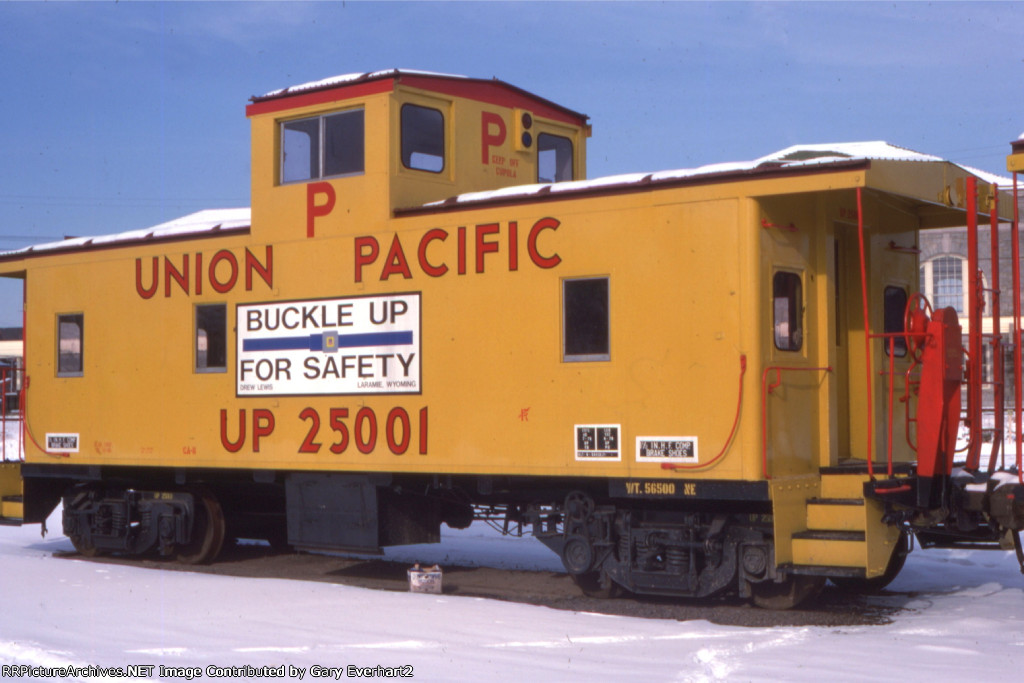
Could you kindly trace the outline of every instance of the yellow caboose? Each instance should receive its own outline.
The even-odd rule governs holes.
[[[965,192],[978,181],[968,169],[881,143],[791,148],[753,162],[585,180],[587,117],[500,81],[393,70],[328,79],[254,97],[247,110],[252,132],[252,208],[202,212],[148,230],[48,244],[0,255],[0,274],[25,280],[25,463],[5,477],[6,518],[39,523],[63,499],[65,531],[82,553],[159,551],[192,562],[213,560],[226,536],[257,536],[304,549],[359,549],[438,540],[441,522],[460,527],[485,514],[531,525],[586,591],[702,596],[732,589],[765,605],[792,605],[830,577],[842,585],[871,585],[898,572],[912,525],[944,521],[901,494],[877,493],[875,469],[885,470],[892,488],[915,487],[914,426],[891,416],[893,378],[913,372],[920,355],[903,327],[918,279],[917,231],[965,224]],[[980,509],[975,517],[1003,531]]]

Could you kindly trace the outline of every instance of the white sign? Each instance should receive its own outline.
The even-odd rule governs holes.
[[[79,453],[79,433],[45,433],[46,447],[46,451],[58,453]]]
[[[636,437],[636,461],[641,462],[676,462],[693,464],[698,462],[697,437],[692,436],[680,437]]]
[[[421,322],[419,293],[237,305],[236,314],[237,344],[236,391],[237,396],[296,395],[416,394],[421,392]]]

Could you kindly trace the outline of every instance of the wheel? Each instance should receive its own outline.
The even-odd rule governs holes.
[[[215,559],[222,549],[225,538],[225,519],[220,505],[214,496],[208,492],[204,491],[193,495],[196,501],[192,532],[192,540],[178,549],[177,558],[179,562],[186,564],[203,564],[208,563]]]
[[[568,572],[575,576],[589,573],[593,565],[594,557],[593,550],[588,540],[584,536],[574,535],[567,539],[563,548],[562,557],[563,564]]]
[[[921,292],[916,292],[908,299],[904,313],[904,333],[909,350],[914,361],[919,363],[923,353],[928,323],[933,314],[932,306],[925,296]]]
[[[909,551],[908,537],[906,532],[901,532],[900,538],[894,550],[884,573],[880,576],[871,579],[844,577],[833,577],[829,580],[842,591],[859,594],[872,594],[880,592],[892,582],[903,568]]]
[[[752,585],[752,599],[754,604],[762,609],[781,610],[792,609],[804,601],[819,594],[825,585],[826,579],[822,577],[791,574],[786,580],[780,583],[769,581],[758,583]]]
[[[609,599],[614,598],[621,594],[621,588],[604,572],[599,570],[595,570],[581,574],[572,574],[572,579],[585,595],[589,597],[604,599]]]
[[[86,541],[79,535],[72,535],[69,538],[77,552],[84,557],[95,557],[99,555],[99,551],[91,541]]]

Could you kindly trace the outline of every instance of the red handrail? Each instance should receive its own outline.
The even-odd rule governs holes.
[[[740,359],[740,372],[738,397],[736,411],[733,424],[728,437],[719,453],[712,459],[704,463],[683,464],[671,463],[662,463],[661,468],[667,470],[681,470],[700,469],[712,466],[725,454],[733,440],[737,430],[740,418],[743,399],[743,382],[747,367],[747,358],[745,354],[741,354]]]

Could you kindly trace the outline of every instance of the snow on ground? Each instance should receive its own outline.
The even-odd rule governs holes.
[[[21,670],[4,666],[42,667],[38,674],[57,667],[121,667],[153,664],[151,676],[137,675],[136,680],[186,680],[183,668],[198,667],[198,680],[240,680],[279,670],[292,680],[311,680],[332,666],[339,681],[369,675],[412,673],[413,680],[446,681],[634,681],[868,681],[898,678],[909,683],[976,679],[980,672],[990,679],[1016,679],[1024,660],[1024,581],[1011,552],[915,550],[889,596],[876,599],[904,606],[891,624],[878,626],[749,628],[719,626],[703,621],[685,622],[576,613],[469,597],[386,592],[318,582],[242,578],[164,571],[55,558],[53,552],[71,550],[70,541],[59,535],[60,519],[56,513],[47,526],[56,532],[41,540],[38,526],[0,529],[0,574],[6,579],[0,616],[0,679],[14,679]],[[452,562],[472,557],[482,564],[559,570],[557,558],[533,539],[504,539],[478,523],[464,532],[452,532],[441,546],[394,550],[392,559]],[[71,680],[103,680],[97,668],[71,674]],[[237,672],[219,667],[254,667]]]

